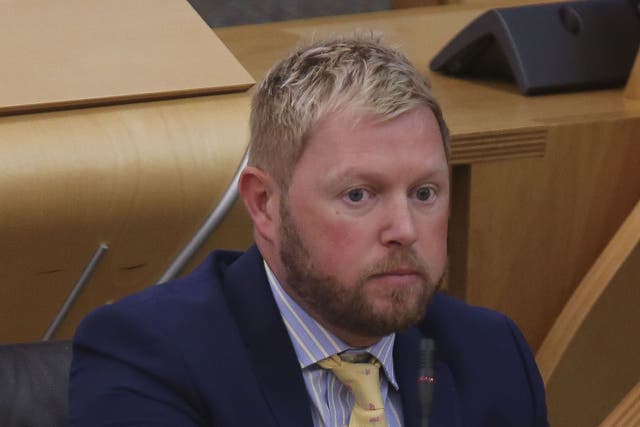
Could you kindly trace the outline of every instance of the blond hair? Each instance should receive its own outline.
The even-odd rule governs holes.
[[[288,188],[294,167],[305,149],[306,143],[316,124],[329,114],[348,110],[362,116],[371,116],[381,121],[389,120],[420,106],[426,106],[433,112],[438,122],[447,156],[449,152],[449,133],[439,105],[425,80],[402,53],[397,50],[382,45],[376,36],[359,36],[335,38],[318,42],[298,49],[285,59],[273,66],[259,86],[253,98],[250,122],[251,133],[249,155],[249,164],[265,170],[284,188]]]

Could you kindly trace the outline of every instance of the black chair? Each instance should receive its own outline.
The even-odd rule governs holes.
[[[52,341],[35,343],[0,345],[0,427],[60,427],[68,425],[68,400],[67,395],[69,370],[72,354],[70,341]]]

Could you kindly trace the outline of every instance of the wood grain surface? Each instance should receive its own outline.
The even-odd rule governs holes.
[[[524,331],[533,349],[538,348],[562,308],[598,256],[640,197],[640,121],[634,118],[600,122],[559,125],[549,128],[549,138],[545,157],[473,164],[471,169],[466,274],[466,300],[472,303],[497,309],[514,318]]]
[[[632,211],[583,279],[561,312],[537,354],[537,360],[546,386],[548,407],[551,424],[555,426],[598,426],[624,397],[640,380],[640,341],[637,336],[640,323],[640,311],[637,307],[640,300],[640,200]],[[635,424],[614,424],[627,427]]]
[[[640,381],[622,400],[600,425],[602,427],[636,426],[640,425]]]
[[[110,249],[56,337],[69,337],[82,317],[91,309],[153,284],[215,205],[228,185],[244,153],[248,139],[248,97],[239,94],[116,106],[0,118],[0,243],[0,340],[7,342],[40,339],[99,243],[107,243]],[[227,227],[227,240],[214,236],[217,246],[243,248],[250,244],[250,225],[237,211],[232,220],[242,222],[242,230]]]
[[[185,0],[138,0],[133,2],[124,0],[3,0],[0,4],[0,51],[3,55],[0,70],[0,114],[79,106],[245,90],[253,84],[251,77]]]

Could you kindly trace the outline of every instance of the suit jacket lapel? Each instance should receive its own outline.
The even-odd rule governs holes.
[[[419,345],[422,334],[414,328],[396,334],[396,339],[394,349],[394,370],[396,374],[400,390],[405,427],[420,427],[421,423],[422,411],[419,396],[417,380],[419,376]],[[435,369],[436,384],[429,419],[429,425],[433,427],[452,427],[461,426],[459,399],[455,387],[454,379],[448,366],[436,356]]]
[[[240,257],[225,273],[225,294],[247,348],[252,365],[265,399],[270,407],[278,425],[313,426],[310,409],[310,403],[297,357],[268,284],[261,257],[257,248],[253,247]]]

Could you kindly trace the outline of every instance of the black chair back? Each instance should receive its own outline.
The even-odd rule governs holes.
[[[20,344],[0,345],[0,427],[60,427],[68,425],[68,378],[72,354],[70,341],[43,342]]]

